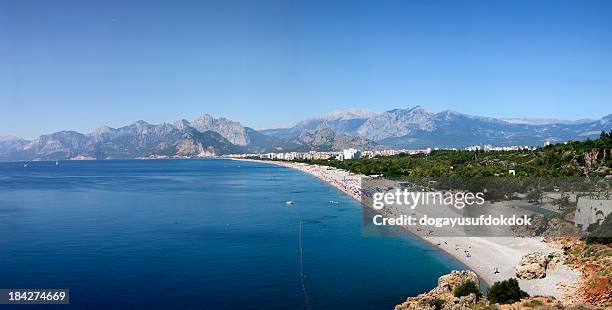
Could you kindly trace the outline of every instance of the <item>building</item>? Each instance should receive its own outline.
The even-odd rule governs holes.
[[[577,207],[575,215],[575,225],[584,231],[586,231],[591,224],[596,223],[602,223],[605,217],[612,213],[612,200],[605,198],[583,196],[578,198]]]
[[[361,156],[361,152],[358,150],[351,148],[347,149],[344,149],[342,152],[342,159],[344,160],[359,159]]]

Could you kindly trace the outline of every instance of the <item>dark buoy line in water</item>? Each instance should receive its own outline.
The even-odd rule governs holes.
[[[304,309],[311,310],[310,299],[307,290],[305,281],[306,275],[304,268],[304,260],[303,237],[303,217],[297,208],[293,208],[296,214],[299,221],[298,241],[299,243],[299,269],[299,276],[301,287],[302,292],[304,299]],[[276,185],[277,191],[279,191],[278,187],[280,185],[277,179],[273,173],[271,173],[272,178]],[[294,200],[288,200],[284,202],[286,205],[291,206],[294,204]]]
[[[308,294],[306,289],[305,282],[306,275],[304,271],[303,256],[303,231],[302,227],[303,221],[302,217],[300,215],[299,234],[299,241],[300,263],[300,278],[302,286],[302,289],[305,301],[305,309],[310,309],[310,302]]]
[[[61,161],[57,168],[54,161],[42,162],[0,163],[0,242],[13,250],[3,252],[0,267],[2,282],[11,287],[32,287],[33,282],[42,287],[69,288],[72,297],[65,309],[151,309],[155,308],[194,309],[243,309],[246,305],[258,309],[351,309],[362,310],[389,309],[407,297],[429,290],[439,276],[462,267],[449,256],[437,251],[421,251],[430,248],[427,244],[404,233],[383,238],[363,238],[359,203],[336,189],[307,174],[288,168],[260,163],[240,163],[240,168],[228,160],[155,160]]]

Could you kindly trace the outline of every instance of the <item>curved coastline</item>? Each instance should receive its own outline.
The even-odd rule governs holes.
[[[276,161],[241,159],[232,158],[232,160],[252,162],[280,166],[296,170],[306,174],[308,174],[322,181],[326,184],[338,190],[342,193],[352,198],[356,201],[361,204],[360,198],[344,188],[336,184],[332,183],[318,175],[309,172],[302,169],[297,168],[294,164],[286,162]],[[408,232],[410,235],[415,237],[429,246],[443,253],[448,257],[458,263],[466,269],[464,270],[470,270],[474,272],[478,275],[480,281],[488,288],[491,285],[480,275],[478,271],[467,265],[453,253],[441,247],[428,238],[423,237],[412,231],[402,228],[402,230]]]
[[[402,227],[406,231],[444,253],[478,275],[479,279],[487,287],[498,281],[516,277],[514,268],[520,257],[528,253],[538,251],[549,253],[558,250],[543,242],[541,238],[497,237],[430,237],[421,235],[415,231]],[[529,280],[519,280],[521,287],[532,295],[544,295],[553,296],[562,300],[571,294],[572,288],[580,279],[579,272],[561,264],[554,270],[548,270],[546,278]],[[262,160],[233,159],[237,160],[271,164],[294,169],[311,175],[346,194],[361,203],[359,195],[353,192],[348,186],[344,186],[338,181],[347,178],[359,179],[361,176],[350,173],[346,171],[334,169],[327,170],[325,166],[315,166],[290,162]],[[461,249],[469,246],[471,254],[468,258]],[[330,174],[339,174],[334,176]]]
[[[155,295],[154,301],[171,302],[176,297],[159,291],[168,286],[191,294],[183,306],[244,307],[245,301],[259,308],[303,309],[303,296],[300,289],[300,258],[297,240],[304,242],[306,287],[314,308],[391,308],[411,296],[433,287],[438,276],[463,267],[418,239],[393,229],[397,238],[362,238],[360,231],[361,211],[353,201],[322,181],[295,170],[265,164],[232,162],[225,160],[192,159],[185,161],[161,160],[153,161],[124,160],[120,161],[72,162],[56,168],[52,161],[25,169],[19,164],[2,165],[13,178],[26,180],[10,184],[13,190],[5,189],[2,199],[10,206],[22,205],[33,216],[19,216],[11,221],[17,227],[25,227],[17,241],[27,240],[30,232],[43,236],[40,243],[50,245],[46,248],[27,242],[15,242],[25,247],[0,266],[8,280],[17,284],[40,281],[60,281],[94,299],[96,291],[103,290],[109,295],[100,304],[107,308],[116,303],[146,307],[148,298],[137,299],[115,288],[130,285]],[[44,268],[46,260],[57,261],[71,260],[73,266],[88,268],[71,273],[53,270],[41,275],[37,268]],[[172,277],[170,282],[148,277],[159,268],[162,272],[182,277]],[[84,238],[61,238],[43,231],[73,234],[85,230]],[[106,271],[85,282],[80,280],[80,274],[91,270]],[[91,229],[106,242],[101,250],[96,238],[89,238]],[[62,180],[61,188],[47,181],[49,176]],[[87,299],[81,299],[71,307],[87,308]],[[286,206],[284,202],[292,198],[296,200],[295,206]],[[242,298],[226,299],[239,291]],[[33,255],[41,256],[42,261],[27,259]],[[304,225],[304,236],[298,233],[300,223]],[[131,258],[127,260],[114,259],[119,255]],[[160,248],[170,254],[158,256]],[[25,174],[34,178],[20,178]],[[29,197],[21,205],[22,197]],[[62,242],[47,242],[56,239]]]

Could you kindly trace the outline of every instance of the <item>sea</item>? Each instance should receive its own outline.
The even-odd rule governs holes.
[[[313,176],[288,168],[264,163],[217,159],[177,159],[165,160],[48,161],[0,163],[0,289],[69,289],[69,305],[0,306],[0,309],[355,309],[390,309],[407,298],[429,290],[436,285],[438,277],[452,270],[466,268],[449,256],[406,232],[393,230],[379,237],[362,233],[362,210],[358,202]]]

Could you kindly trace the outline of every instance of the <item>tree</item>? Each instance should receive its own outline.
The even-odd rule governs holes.
[[[604,221],[600,224],[596,223],[589,225],[588,229],[589,233],[586,239],[586,243],[589,244],[595,243],[608,244],[612,243],[612,213],[605,217]]]
[[[518,281],[514,277],[506,280],[502,281],[495,282],[491,287],[487,295],[487,299],[492,303],[507,304],[513,303],[518,301],[523,298],[530,297],[528,293],[520,289]]]
[[[559,211],[563,211],[567,208],[570,207],[571,203],[568,195],[564,193],[562,193],[560,198],[557,200],[553,201],[553,205],[557,206],[557,208]]]
[[[541,201],[543,198],[543,192],[540,190],[536,189],[531,191],[527,194],[527,198],[529,202],[541,203]]]
[[[475,282],[471,280],[467,280],[459,286],[454,290],[454,296],[457,297],[467,296],[474,292],[476,296],[478,300],[482,295],[479,288],[478,287]]]
[[[429,305],[435,308],[435,310],[441,310],[445,302],[445,301],[439,298],[435,298],[429,302]]]

